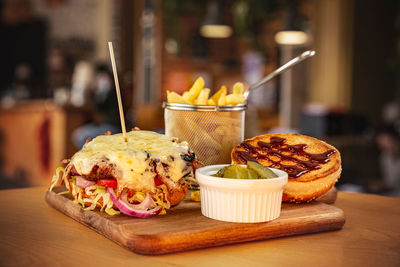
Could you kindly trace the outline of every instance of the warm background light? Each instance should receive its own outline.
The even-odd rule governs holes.
[[[281,31],[275,34],[275,40],[278,44],[285,45],[298,45],[305,44],[308,40],[308,36],[305,32],[301,31]]]
[[[202,27],[201,25],[200,31],[201,35],[207,38],[226,38],[232,35],[232,29],[230,26],[226,25],[203,25]]]

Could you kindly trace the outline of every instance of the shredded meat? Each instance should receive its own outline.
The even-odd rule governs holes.
[[[91,171],[86,175],[81,175],[86,179],[91,181],[95,181],[99,179],[108,179],[112,178],[116,179],[116,178],[121,176],[121,175],[120,171],[118,171],[115,165],[116,164],[111,163],[107,160],[102,160],[94,165]]]
[[[115,164],[111,163],[107,160],[102,160],[94,165],[89,173],[90,174],[85,175],[79,174],[75,168],[72,164],[68,164],[67,169],[68,167],[68,172],[64,172],[66,173],[63,175],[67,175],[67,178],[70,178],[70,175],[79,175],[90,181],[95,181],[99,179],[108,179],[120,177],[121,175],[120,171],[116,168]]]

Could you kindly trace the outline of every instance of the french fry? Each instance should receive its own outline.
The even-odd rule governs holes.
[[[225,92],[225,96],[227,94],[227,90],[226,86],[223,85],[211,98],[212,99],[214,103],[218,103],[218,101],[222,93]]]
[[[213,99],[208,99],[207,101],[207,105],[216,105],[216,104]]]
[[[200,191],[198,190],[196,191],[194,191],[190,193],[190,200],[195,202],[199,202],[201,201],[200,196]]]
[[[193,139],[193,143],[189,144],[192,145],[196,146],[196,143],[201,144],[207,144],[211,147],[217,150],[221,150],[221,144],[220,144],[214,140],[211,134],[207,132],[207,130],[202,128],[199,124],[189,118],[184,118],[184,119],[181,124],[185,124],[193,133],[197,134],[193,135],[195,139],[198,137],[198,140],[194,140]]]
[[[187,101],[180,95],[175,92],[173,92],[167,91],[167,101],[170,103],[176,103],[187,104],[191,104]]]
[[[165,120],[169,122],[166,127],[166,132],[171,136],[176,136],[183,140],[188,141],[190,146],[201,158],[203,162],[211,162],[230,161],[230,152],[236,144],[240,142],[243,137],[241,134],[242,120],[241,115],[235,112],[210,112],[202,113],[187,111],[174,111],[174,113],[167,112]],[[235,117],[231,115],[235,113]]]
[[[235,94],[239,95],[244,93],[244,87],[243,83],[239,82],[238,82],[234,84],[233,89],[233,94]]]
[[[218,105],[226,105],[226,91],[223,91],[220,95],[218,99]]]
[[[168,102],[175,103],[179,103],[197,105],[235,105],[245,103],[244,94],[245,91],[243,83],[239,82],[235,83],[232,89],[232,94],[227,95],[227,89],[225,85],[221,86],[219,90],[213,95],[209,98],[210,93],[210,89],[204,87],[204,81],[202,77],[199,77],[194,83],[191,88],[187,91],[180,95],[174,92],[167,91],[167,98]]]
[[[171,136],[177,136],[182,140],[186,140],[199,157],[204,162],[230,162],[230,153],[234,146],[243,139],[242,126],[243,128],[243,113],[239,112],[221,112],[217,111],[197,112],[176,110],[172,111],[166,110],[166,133]],[[210,89],[204,87],[204,80],[200,78],[195,81],[192,87],[181,95],[167,91],[167,98],[168,102],[181,103],[197,105],[234,105],[244,103],[244,85],[241,83],[235,83],[232,89],[232,93],[228,95],[226,86],[222,86],[214,95],[210,96]]]
[[[194,104],[194,102],[190,100],[189,93],[188,91],[187,91],[183,93],[182,98],[189,104]]]
[[[207,88],[203,88],[205,89],[202,89],[199,95],[195,101],[195,104],[198,105],[206,105],[207,103],[208,98],[210,91],[211,90]]]
[[[244,101],[245,100],[243,94],[230,94],[226,96],[226,105],[233,105],[242,104]]]
[[[200,77],[197,79],[196,80],[191,88],[188,93],[188,100],[193,103],[194,101],[199,95],[204,86],[204,81],[202,77]]]

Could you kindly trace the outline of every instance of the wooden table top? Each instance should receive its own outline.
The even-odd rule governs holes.
[[[339,193],[335,206],[341,208],[346,213],[346,222],[342,230],[336,231],[267,240],[158,256],[142,256],[123,248],[99,234],[50,207],[44,200],[45,187],[5,190],[0,191],[0,266],[111,266],[143,266],[147,264],[182,266],[320,266],[400,266],[400,199],[366,194]]]

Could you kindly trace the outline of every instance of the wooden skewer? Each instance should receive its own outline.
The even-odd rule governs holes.
[[[127,140],[125,124],[123,111],[121,98],[119,84],[115,61],[113,47],[112,42],[108,42],[109,50],[111,61],[114,77],[115,85],[117,96],[119,109],[121,124],[122,131],[125,142],[127,142]]]

